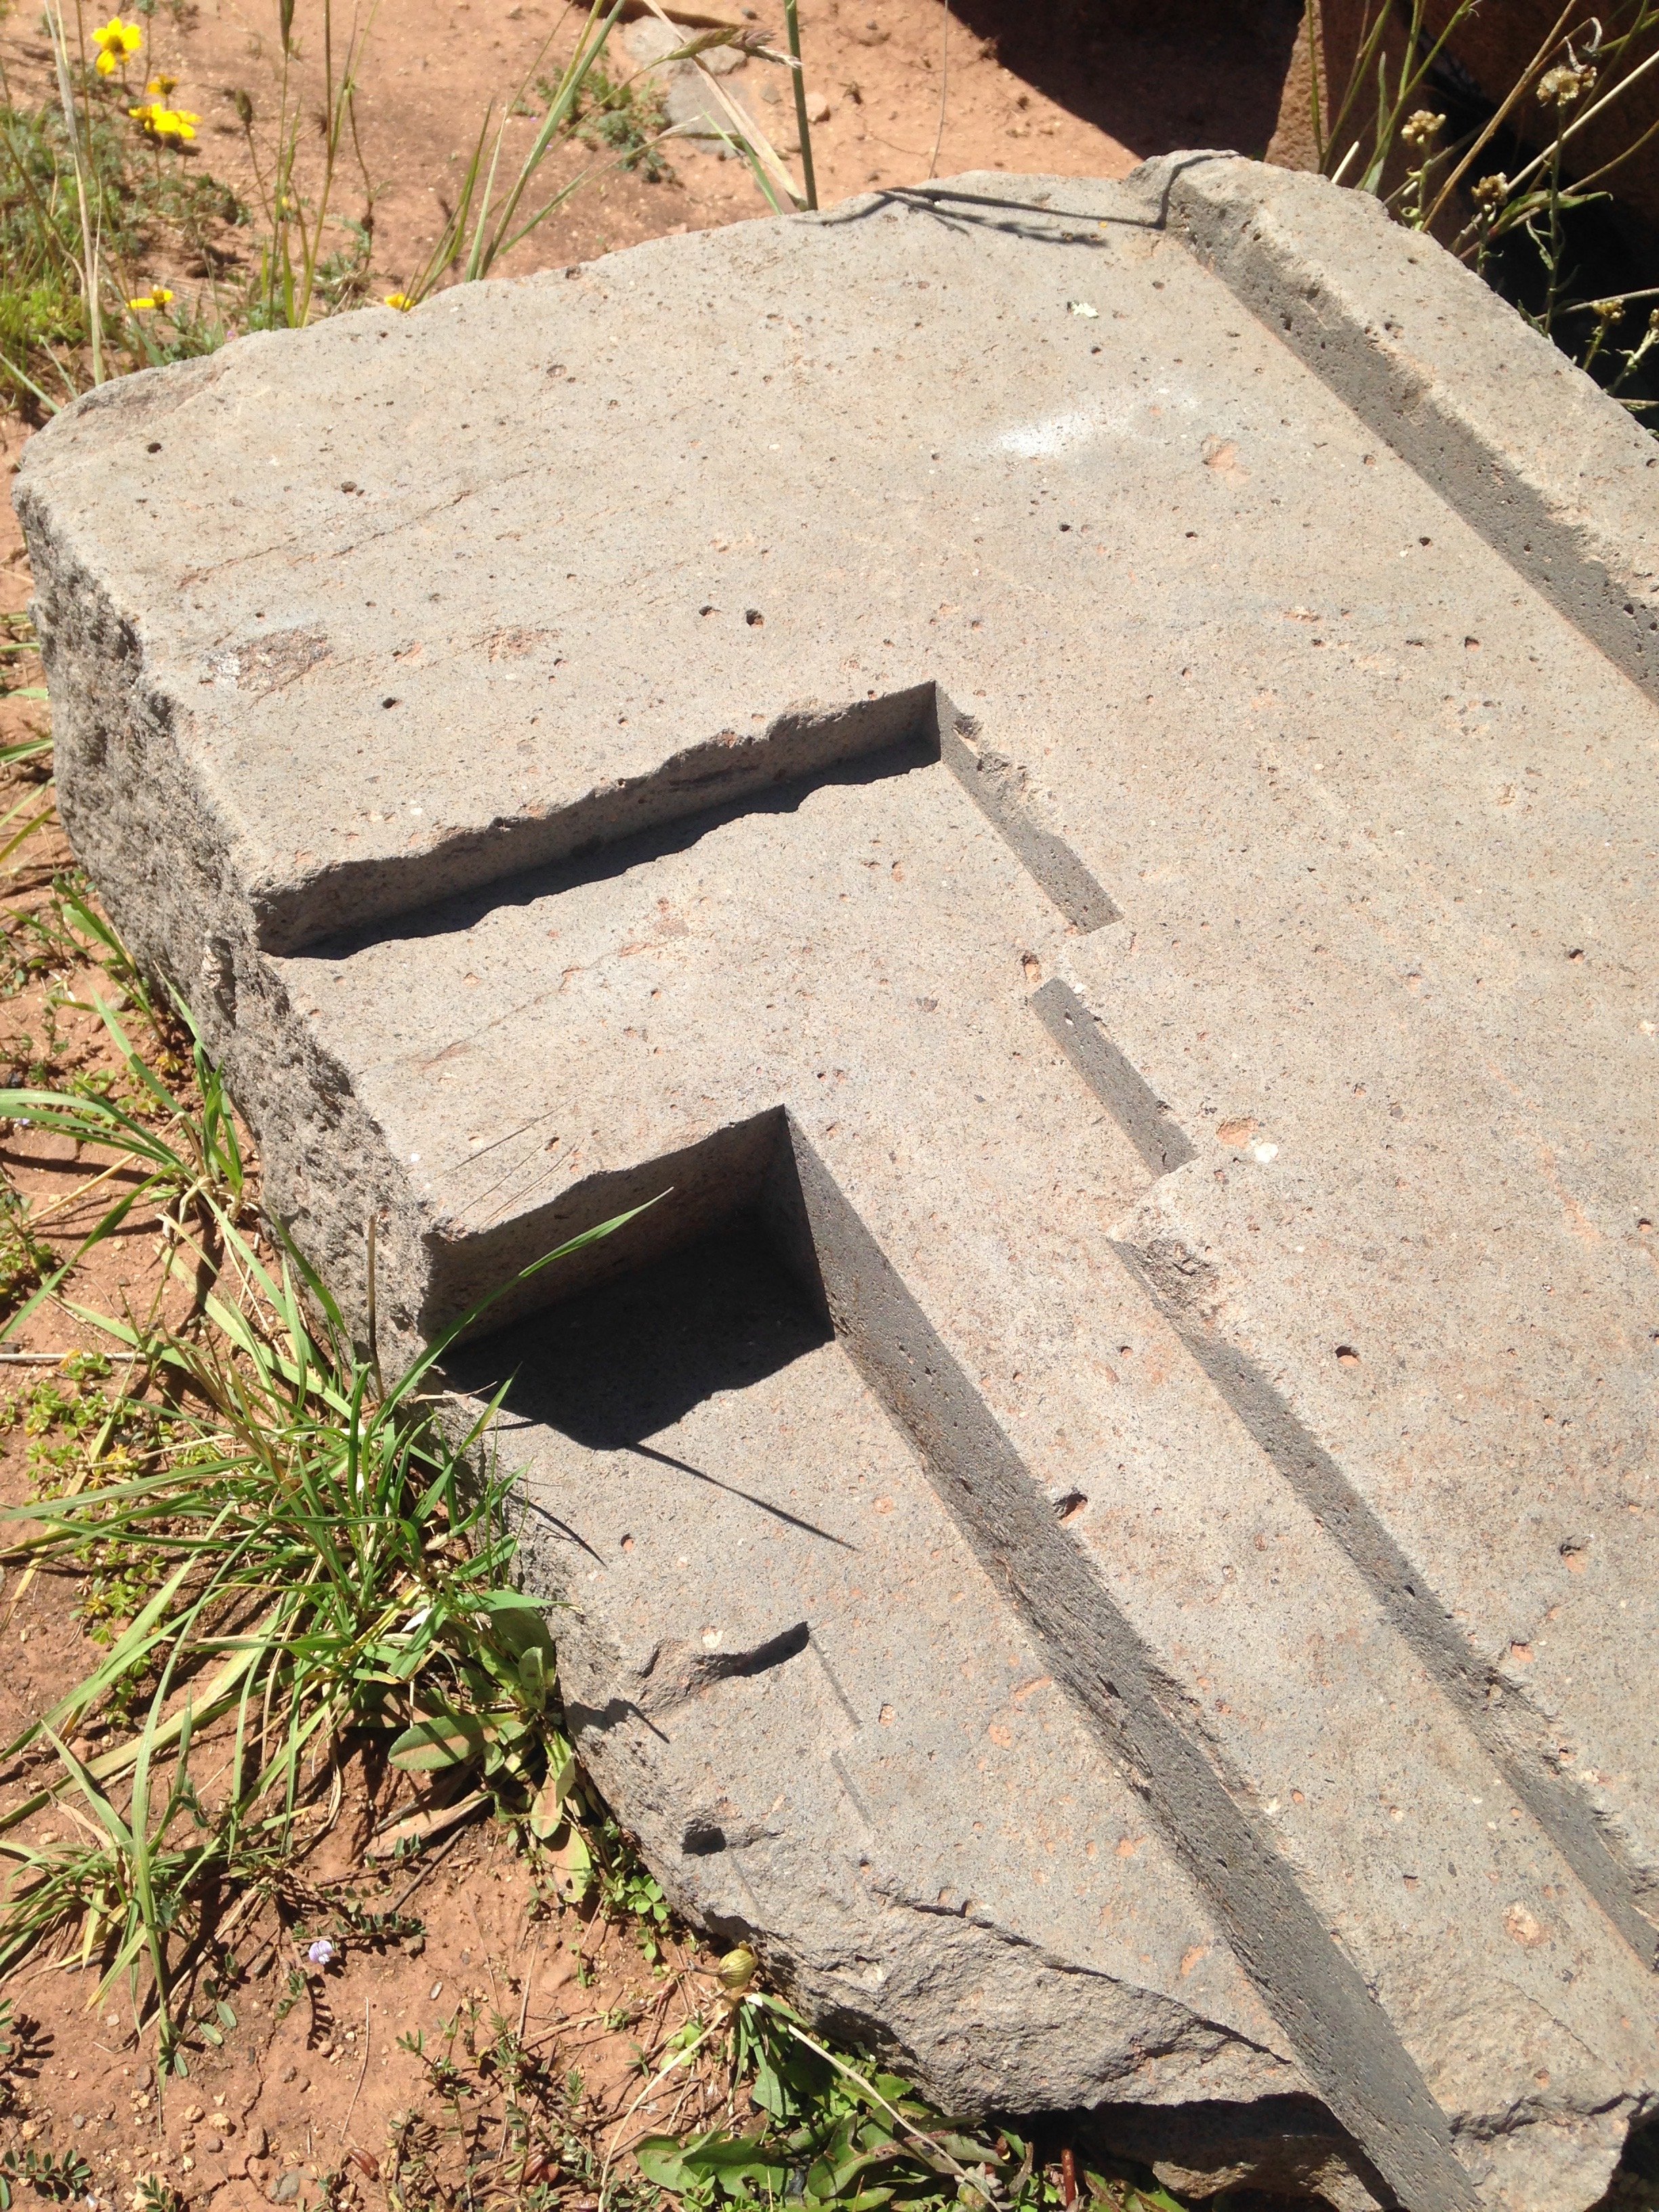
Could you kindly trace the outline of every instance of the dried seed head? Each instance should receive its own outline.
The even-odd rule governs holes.
[[[1483,213],[1491,214],[1496,211],[1508,197],[1510,187],[1506,177],[1500,173],[1494,173],[1480,179],[1472,188],[1472,197],[1476,205]]]
[[[1609,297],[1590,302],[1592,311],[1604,329],[1616,325],[1623,319],[1626,304],[1621,298]]]
[[[1547,71],[1538,82],[1537,97],[1540,104],[1565,107],[1574,103],[1594,88],[1599,74],[1595,67],[1588,64],[1559,64]]]
[[[1426,109],[1419,109],[1413,113],[1401,126],[1401,137],[1408,147],[1421,148],[1428,146],[1445,127],[1446,117]]]
[[[789,57],[772,50],[768,33],[758,27],[728,27],[696,32],[659,60],[658,68],[685,60],[694,60],[714,48],[729,47],[744,56],[793,66]]]
[[[758,1965],[757,1955],[747,1945],[741,1945],[723,1956],[715,1970],[717,1978],[725,1990],[733,1995],[740,1995],[747,1990],[753,1978]]]

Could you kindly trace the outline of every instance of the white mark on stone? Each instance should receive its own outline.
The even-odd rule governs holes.
[[[995,440],[997,449],[1023,458],[1033,459],[1050,456],[1098,436],[1111,425],[1104,410],[1073,410],[1038,422],[1014,426],[1002,432]]]
[[[1266,1142],[1252,1146],[1252,1155],[1258,1163],[1264,1164],[1270,1163],[1277,1157],[1279,1148],[1276,1144]]]

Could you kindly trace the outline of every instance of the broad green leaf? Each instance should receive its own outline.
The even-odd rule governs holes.
[[[506,1591],[482,1594],[481,1607],[488,1614],[490,1632],[517,1660],[534,1650],[550,1668],[555,1656],[553,1642],[541,1611],[515,1593]]]
[[[530,1812],[529,1823],[532,1834],[542,1841],[553,1836],[564,1821],[564,1794],[560,1786],[560,1774],[556,1771],[550,1774],[536,1797]]]
[[[421,1718],[396,1737],[387,1754],[392,1765],[408,1772],[437,1771],[464,1764],[480,1754],[485,1745],[485,1730],[472,1716],[447,1713]]]
[[[635,2148],[635,2157],[648,2179],[682,2193],[704,2180],[717,2180],[730,2190],[748,2189],[763,2197],[782,2197],[791,2172],[787,2161],[755,2142],[715,2133],[680,2143],[667,2136],[648,2137]]]

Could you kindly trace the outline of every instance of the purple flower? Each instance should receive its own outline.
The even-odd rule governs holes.
[[[325,1967],[332,1962],[336,1955],[336,1945],[328,1938],[319,1938],[311,1943],[307,1954],[309,1962],[314,1966]]]

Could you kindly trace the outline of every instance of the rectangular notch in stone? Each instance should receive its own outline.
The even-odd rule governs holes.
[[[1091,932],[1120,920],[1121,911],[1069,845],[1042,823],[1029,803],[1027,771],[981,742],[981,729],[976,719],[957,709],[938,687],[934,687],[933,732],[940,757],[1067,921],[1080,932]]]
[[[648,775],[618,780],[544,816],[527,814],[447,837],[422,852],[335,864],[285,888],[255,897],[261,945],[279,956],[296,954],[323,941],[379,933],[400,915],[425,910],[529,872],[580,860],[728,810],[762,806],[778,794],[890,754],[910,756],[905,765],[942,761],[1073,927],[1089,932],[1117,920],[1120,911],[1071,848],[1040,822],[1028,801],[1026,770],[978,744],[978,726],[930,681],[883,695],[824,707],[791,707],[750,736],[729,729],[666,757]]]
[[[1150,1655],[1084,1552],[1063,1530],[1021,1457],[888,1258],[787,1113],[778,1109],[729,1132],[744,1170],[731,1180],[729,1224],[775,1255],[805,1302],[784,1334],[804,1349],[831,1332],[918,1457],[937,1496],[1091,1724],[1103,1750],[1141,1791],[1163,1836],[1195,1879],[1314,2084],[1405,2204],[1473,2212],[1474,2194],[1451,2150],[1446,2121],[1401,2041],[1312,1908],[1268,1831],[1226,1786],[1200,1739],[1159,1695]],[[641,1417],[653,1431],[690,1397],[736,1384],[745,1361],[768,1359],[780,1323],[775,1316],[762,1341],[701,1345],[695,1359],[678,1363],[666,1352],[643,1417],[566,1358],[564,1381],[549,1375],[556,1405],[525,1375],[506,1399],[507,1419],[547,1419],[603,1449],[640,1439]],[[470,1348],[450,1369],[478,1393],[520,1360],[524,1336]],[[810,1630],[774,1640],[751,1656],[757,1668],[787,1663],[810,1640]]]
[[[1029,1001],[1034,1012],[1138,1151],[1152,1173],[1161,1176],[1195,1158],[1194,1148],[1185,1132],[1069,986],[1055,979],[1040,988]]]

